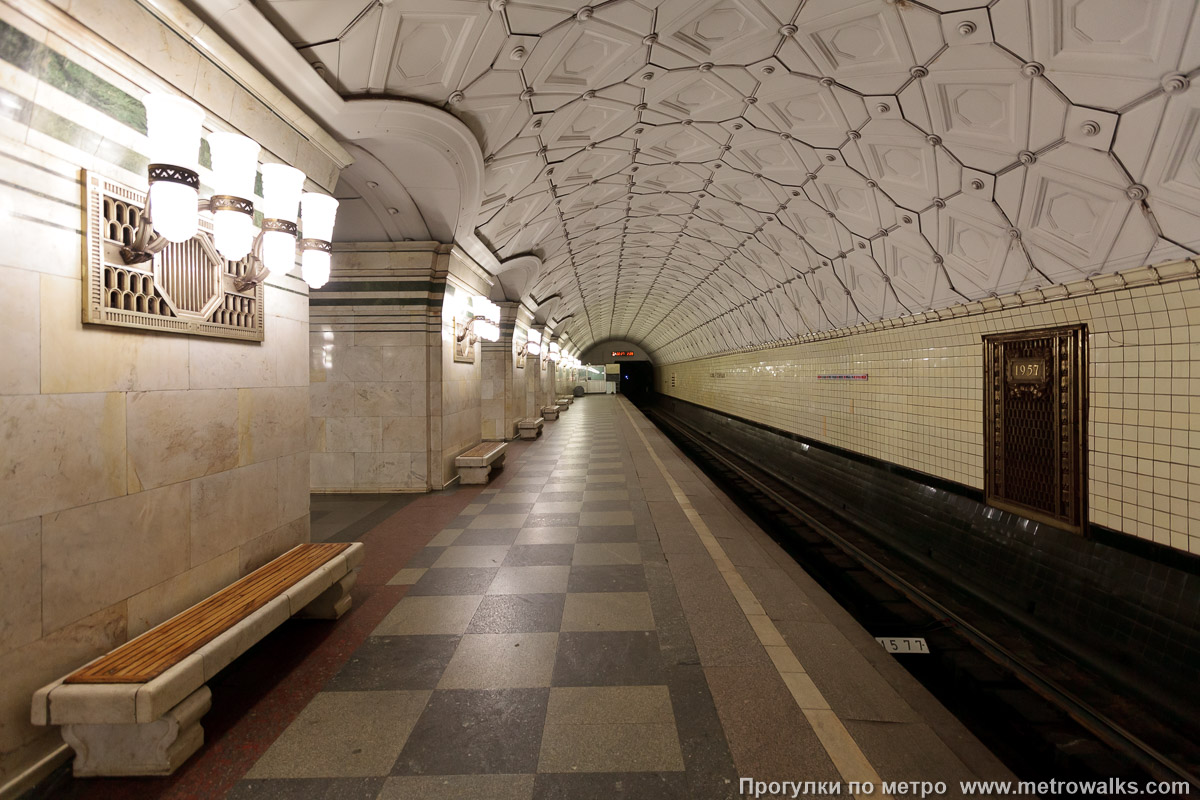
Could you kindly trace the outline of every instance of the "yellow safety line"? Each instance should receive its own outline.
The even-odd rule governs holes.
[[[621,407],[651,458],[666,481],[674,497],[711,557],[778,672],[844,781],[870,782],[877,790],[881,783],[880,777],[805,670],[704,521],[664,465],[621,398]],[[891,800],[888,794],[873,793],[868,796],[874,800]],[[868,795],[856,795],[864,799]]]

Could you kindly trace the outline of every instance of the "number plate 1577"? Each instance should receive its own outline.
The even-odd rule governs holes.
[[[876,637],[876,640],[889,652],[898,654],[919,653],[923,653],[928,654],[930,651],[924,638],[916,637]]]

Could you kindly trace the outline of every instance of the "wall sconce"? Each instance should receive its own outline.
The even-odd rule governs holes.
[[[559,344],[555,342],[551,342],[548,347],[548,351],[546,355],[546,359],[551,362],[557,363],[560,359],[561,355],[561,350]]]
[[[454,360],[462,362],[474,363],[474,344],[481,339],[494,342],[499,340],[499,324],[500,310],[498,306],[487,298],[479,295],[470,297],[469,308],[466,300],[458,301],[454,306],[453,316],[454,342]]]
[[[260,284],[268,275],[283,273],[294,264],[297,232],[297,206],[303,206],[306,238],[301,241],[305,280],[315,289],[328,279],[333,222],[338,202],[332,197],[302,191],[305,173],[285,165],[263,165],[264,216],[262,229],[256,233],[252,198],[260,146],[251,139],[234,133],[214,132],[207,137],[212,157],[214,194],[206,200],[199,200],[199,143],[204,110],[188,100],[170,94],[152,93],[144,99],[152,164],[148,165],[149,193],[133,242],[119,251],[127,266],[150,261],[168,245],[188,242],[198,235],[198,213],[209,212],[213,215],[212,243],[203,235],[199,243],[204,250],[214,249],[224,260],[235,262],[250,258],[249,269],[234,282],[238,292]]]
[[[525,367],[527,356],[539,357],[541,350],[541,334],[537,331],[531,329],[527,333],[526,340],[515,353],[516,361],[516,367],[522,369]]]

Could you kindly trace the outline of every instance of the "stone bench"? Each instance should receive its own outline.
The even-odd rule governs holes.
[[[507,444],[503,442],[485,442],[466,451],[455,458],[455,464],[462,484],[487,484],[492,469],[501,467],[504,460]]]
[[[302,544],[198,604],[36,692],[32,701],[32,722],[36,725],[60,725],[63,738],[75,750],[74,773],[77,777],[169,775],[201,746],[205,737],[199,721],[211,706],[211,692],[206,684],[221,670],[292,615],[334,620],[349,610],[356,568],[364,556],[362,543]]]
[[[564,412],[568,410],[571,404],[570,402],[564,399],[560,399],[556,401],[556,405],[560,412]]]
[[[548,421],[557,421],[559,414],[559,407],[556,405],[543,407],[542,412],[543,418]]]
[[[542,417],[519,420],[517,424],[519,435],[521,439],[535,439],[542,434],[544,420]]]
[[[561,396],[557,398],[557,402],[560,404],[565,402],[569,407],[573,402],[573,397],[568,395],[566,396]]]

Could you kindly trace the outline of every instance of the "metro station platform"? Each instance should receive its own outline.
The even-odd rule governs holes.
[[[351,611],[337,623],[290,621],[214,680],[204,748],[171,779],[74,780],[64,769],[37,794],[59,797],[406,798],[470,800],[739,797],[742,778],[828,786],[839,781],[847,797],[850,781],[945,781],[954,797],[960,780],[1011,780],[1009,771],[624,398],[615,396],[582,397],[536,441],[511,443],[506,465],[488,485],[410,496],[313,496],[313,539],[364,541],[367,551]]]

